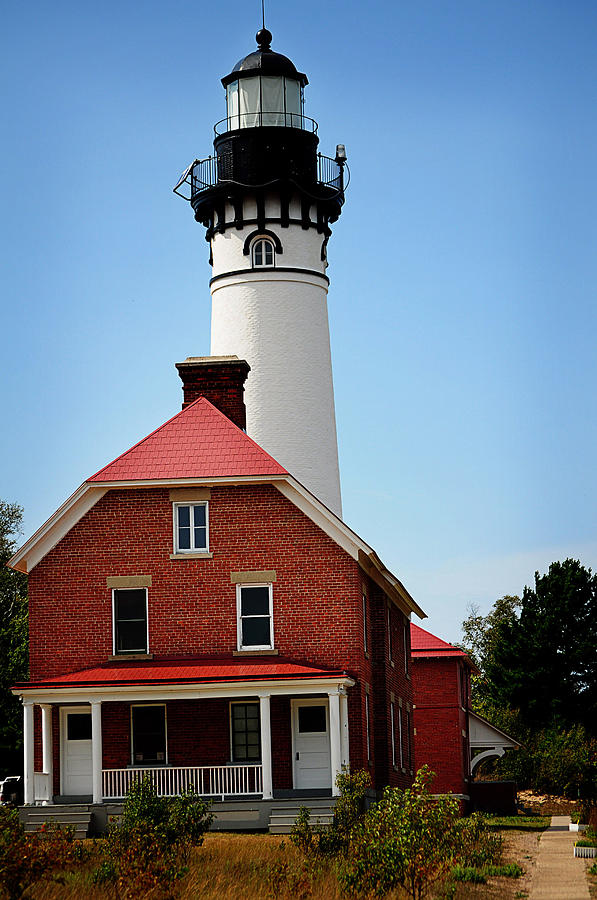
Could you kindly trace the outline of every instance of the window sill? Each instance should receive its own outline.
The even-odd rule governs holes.
[[[140,652],[138,653],[121,653],[109,656],[108,659],[109,662],[115,661],[138,660],[153,660],[153,654],[149,653]]]
[[[393,659],[391,659],[390,658],[389,663],[392,668],[395,668],[395,663]]]
[[[277,656],[279,653],[278,649],[249,649],[233,650],[233,657],[244,656]]]
[[[190,552],[181,552],[170,554],[170,560],[193,559],[209,559],[213,558],[213,552],[207,551],[194,551]]]

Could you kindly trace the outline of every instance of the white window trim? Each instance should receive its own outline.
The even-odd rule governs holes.
[[[275,268],[276,260],[276,250],[274,242],[272,239],[265,235],[261,236],[257,235],[251,243],[250,251],[251,265],[253,269],[270,269]],[[267,243],[271,246],[272,254],[272,264],[263,263],[258,265],[255,261],[255,249],[257,244],[262,241]],[[263,255],[265,259],[265,254],[263,254]]]
[[[402,770],[404,767],[403,738],[402,709],[399,705],[398,714],[398,720],[399,742],[399,750],[400,766]]]
[[[173,544],[174,554],[178,555],[204,553],[209,553],[209,501],[182,501],[178,502],[173,502]],[[193,515],[193,524],[190,529],[191,533],[191,548],[182,549],[178,545],[178,507],[197,507],[200,506],[205,508],[206,547],[194,547],[194,512]]]
[[[272,583],[238,583],[236,587],[237,613],[237,651],[258,650],[265,650],[274,649],[275,645],[274,634],[273,605],[273,588]],[[268,588],[269,602],[270,636],[271,643],[266,645],[251,645],[243,646],[242,641],[241,599],[242,588]],[[243,618],[252,618],[250,615]],[[264,616],[258,616],[258,618],[264,618]]]
[[[134,587],[136,588],[112,588],[112,622],[113,656],[124,656],[137,653],[142,654],[149,654],[149,627],[148,604],[148,588]],[[144,590],[145,594],[146,641],[146,647],[143,649],[134,650],[118,651],[117,646],[117,631],[115,609],[115,596],[116,592],[124,592],[128,590],[135,591]]]
[[[132,703],[130,706],[130,752],[131,766],[135,768],[149,768],[153,767],[157,768],[169,765],[168,758],[168,734],[167,711],[167,703]],[[163,762],[135,762],[134,755],[133,709],[136,707],[148,707],[146,706],[162,707],[164,710],[164,723],[165,745],[165,758]]]
[[[255,701],[248,699],[244,700],[230,701],[229,706],[229,728],[230,750],[230,761],[232,765],[241,765],[245,764],[250,765],[259,765],[262,761],[261,736],[260,739],[260,755],[258,760],[245,760],[245,763],[234,759],[233,732],[233,724],[232,707],[236,705],[241,705],[245,706],[250,705],[255,705],[258,709],[258,719],[260,723],[260,706],[259,701]]]

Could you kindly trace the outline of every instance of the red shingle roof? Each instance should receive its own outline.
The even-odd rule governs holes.
[[[286,470],[204,397],[200,397],[137,444],[89,478],[88,482],[110,482],[198,477],[280,475],[288,474]]]
[[[413,623],[410,624],[411,645],[411,650],[413,658],[427,657],[464,657],[468,660],[469,658],[465,652],[458,648],[444,641]]]
[[[148,684],[191,684],[265,681],[275,679],[320,678],[340,677],[345,675],[344,671],[324,669],[310,665],[282,660],[247,661],[240,659],[179,659],[142,662],[117,662],[71,673],[50,679],[18,684],[19,688],[102,686],[120,686]]]

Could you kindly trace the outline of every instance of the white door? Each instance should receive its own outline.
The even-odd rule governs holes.
[[[329,722],[328,702],[321,699],[292,701],[294,776],[294,789],[331,788],[331,780]]]
[[[80,707],[61,707],[61,794],[69,796],[91,795],[93,791],[92,782],[92,751],[91,728],[91,713],[89,705]]]

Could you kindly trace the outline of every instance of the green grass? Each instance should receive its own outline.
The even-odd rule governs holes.
[[[456,866],[452,869],[451,878],[455,881],[473,883],[486,883],[488,877],[506,877],[517,878],[524,874],[522,867],[515,863],[503,865],[487,865],[480,867],[474,867]]]
[[[512,829],[530,831],[541,831],[549,827],[552,818],[548,816],[487,816],[487,822],[488,826],[493,829]]]
[[[582,839],[575,842],[575,846],[582,847],[597,847],[597,841],[593,840]]]

